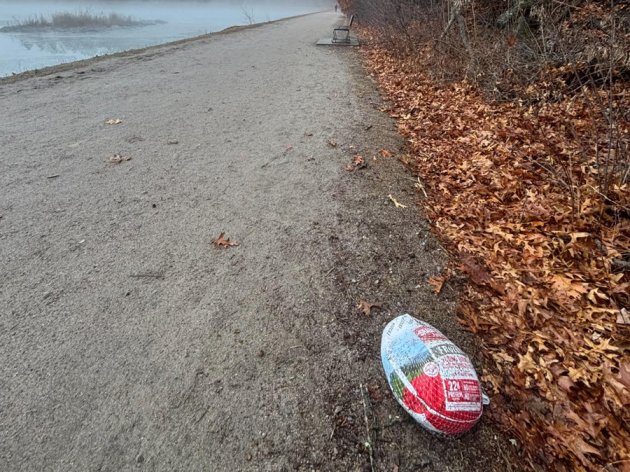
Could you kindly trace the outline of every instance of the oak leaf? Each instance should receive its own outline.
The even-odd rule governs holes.
[[[460,269],[468,275],[473,282],[478,285],[483,285],[489,283],[491,279],[490,275],[482,266],[477,263],[470,257],[465,257],[460,265]]]
[[[232,241],[231,242],[229,238],[224,238],[225,234],[223,231],[213,242],[214,247],[227,248],[228,248],[240,245],[236,242]]]
[[[109,161],[114,164],[119,164],[123,162],[128,161],[132,159],[130,156],[124,156],[120,154],[115,154],[109,158]]]
[[[428,279],[428,284],[432,286],[432,288],[433,292],[437,295],[439,295],[442,290],[444,284],[446,280],[446,277],[442,276],[433,276]]]
[[[568,392],[569,392],[571,388],[575,386],[575,383],[568,376],[564,375],[558,378],[558,385],[564,390]]]
[[[346,165],[345,170],[351,172],[355,170],[356,169],[361,169],[367,166],[362,156],[358,155],[355,155],[353,159],[351,163],[351,164]]]
[[[370,303],[363,300],[361,300],[357,305],[357,309],[358,309],[366,315],[368,316],[370,315],[373,308],[382,308],[382,304],[380,303]]]

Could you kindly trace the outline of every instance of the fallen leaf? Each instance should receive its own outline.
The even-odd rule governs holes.
[[[124,156],[120,154],[114,154],[114,155],[110,157],[109,161],[115,164],[119,164],[123,162],[128,161],[132,159],[130,156]]]
[[[580,437],[574,436],[571,440],[570,445],[574,453],[582,462],[582,463],[587,465],[589,462],[585,455],[588,454],[592,454],[597,456],[601,456],[601,452],[596,448],[590,444]]]
[[[623,362],[625,363],[621,363],[620,368],[619,376],[621,381],[626,387],[626,388],[630,389],[630,362]]]
[[[104,122],[109,125],[114,125],[122,123],[122,120],[120,119],[109,119]]]
[[[370,398],[373,402],[378,403],[382,401],[383,397],[382,393],[381,393],[379,385],[375,384],[371,384],[373,385],[368,385],[367,389]]]
[[[462,260],[462,264],[460,265],[460,269],[467,274],[474,283],[478,285],[483,285],[488,283],[491,279],[490,275],[482,266],[478,264],[470,257],[467,257]]]
[[[361,311],[366,315],[370,316],[372,308],[377,308],[381,309],[382,305],[381,303],[370,303],[362,300],[357,304],[357,308]]]
[[[228,248],[236,246],[238,246],[238,243],[232,241],[231,242],[229,238],[224,238],[225,234],[223,231],[213,242],[213,244],[217,247]]]
[[[367,166],[362,156],[358,155],[355,155],[353,159],[351,164],[346,165],[345,170],[351,172],[355,170],[356,169],[361,169]]]
[[[388,197],[395,205],[396,208],[407,208],[407,206],[400,203],[390,194],[389,193]]]
[[[378,153],[384,158],[388,158],[392,156],[392,154],[389,150],[383,149]]]
[[[433,288],[433,292],[437,295],[439,295],[441,291],[446,280],[446,277],[440,276],[433,276],[428,279],[428,284],[432,286]]]
[[[558,384],[561,388],[567,392],[569,392],[571,388],[575,386],[575,383],[568,376],[564,375],[560,376],[558,380]]]
[[[337,148],[338,144],[337,142],[331,139],[330,138],[327,142],[328,145],[333,148]]]
[[[617,316],[616,323],[620,325],[630,325],[630,312],[625,308],[621,308],[621,309]]]
[[[560,274],[556,274],[551,277],[551,281],[555,289],[559,292],[573,298],[579,298],[583,294],[587,293],[588,289],[586,288],[586,284],[574,281],[567,277]]]
[[[519,355],[520,359],[516,367],[523,372],[527,372],[536,371],[538,367],[537,363],[533,360],[531,356],[531,352],[527,352],[525,356],[520,356]]]
[[[356,155],[353,159],[352,164],[356,166],[357,167],[363,166],[365,163],[365,162],[362,156],[358,155]]]

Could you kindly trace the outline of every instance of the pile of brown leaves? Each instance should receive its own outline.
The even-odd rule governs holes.
[[[579,138],[604,134],[586,101],[575,97],[533,109],[513,104],[488,104],[467,84],[438,85],[379,46],[369,46],[362,49],[369,70],[377,80],[402,133],[409,142],[409,155],[402,159],[422,178],[428,197],[424,207],[437,232],[471,281],[462,298],[460,310],[463,322],[480,337],[487,362],[482,378],[494,395],[494,415],[503,427],[519,438],[534,467],[552,470],[630,470],[630,321],[627,316],[630,305],[630,273],[614,270],[614,261],[627,260],[630,243],[630,188],[616,183],[606,197],[600,193],[592,143]],[[621,132],[628,136],[629,122],[619,123]]]

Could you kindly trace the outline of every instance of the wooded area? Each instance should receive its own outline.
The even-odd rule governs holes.
[[[435,230],[453,256],[452,268],[431,281],[438,293],[444,284],[463,284],[460,307],[461,321],[479,336],[486,358],[483,380],[493,396],[492,417],[518,440],[533,470],[630,471],[630,157],[628,152],[630,121],[630,9],[626,2],[573,0],[343,0],[343,11],[358,15],[366,65],[379,84],[409,148],[402,160],[422,178],[419,187],[427,196],[422,205]]]

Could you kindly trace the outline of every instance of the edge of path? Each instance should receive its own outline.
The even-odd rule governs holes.
[[[329,304],[319,309],[329,311],[334,317],[333,327],[334,341],[340,343],[348,358],[331,365],[319,366],[328,382],[320,387],[331,431],[327,442],[311,440],[300,448],[304,452],[293,459],[296,470],[398,470],[515,472],[521,470],[518,452],[506,434],[500,432],[487,412],[471,431],[456,437],[443,437],[426,431],[400,408],[390,391],[380,363],[380,339],[384,326],[395,316],[408,313],[434,325],[469,355],[477,370],[482,366],[481,347],[472,333],[464,329],[457,320],[457,287],[450,286],[437,296],[428,282],[431,276],[439,275],[447,264],[448,255],[434,236],[422,207],[423,201],[416,179],[400,160],[407,153],[407,145],[389,116],[381,111],[385,103],[373,78],[368,74],[354,49],[335,49],[347,64],[354,80],[350,102],[356,114],[335,133],[340,168],[353,160],[353,156],[361,155],[368,166],[341,174],[340,183],[333,196],[339,205],[335,226],[327,229],[329,242],[336,263],[325,285],[330,295]],[[365,315],[356,305],[362,301],[376,305],[373,312]],[[388,194],[406,205],[397,209]],[[383,149],[391,151],[391,158],[380,154]]]

